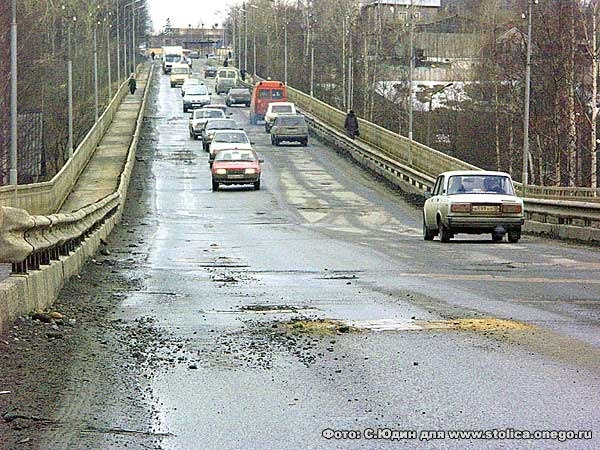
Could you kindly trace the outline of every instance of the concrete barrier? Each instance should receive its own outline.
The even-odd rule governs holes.
[[[79,230],[81,238],[77,246],[71,249],[67,255],[58,255],[55,260],[51,260],[40,266],[38,270],[32,270],[26,274],[13,274],[7,279],[0,282],[0,333],[4,332],[14,321],[18,316],[26,314],[33,310],[47,308],[55,301],[66,281],[73,276],[78,274],[89,258],[95,254],[101,244],[101,240],[105,240],[120,220],[123,209],[129,181],[134,164],[139,135],[152,77],[152,67],[150,73],[138,115],[133,138],[127,152],[126,163],[120,177],[118,189],[113,196],[119,200],[114,214],[107,215],[100,224],[96,224],[88,217],[100,210],[93,204],[71,215],[78,218],[78,222],[73,224],[73,228]],[[68,214],[47,216],[49,222]],[[37,245],[43,246],[43,236],[38,238]],[[25,221],[32,217],[26,213],[21,218]],[[26,247],[22,251],[26,253],[31,249]],[[86,159],[86,164],[92,155]]]

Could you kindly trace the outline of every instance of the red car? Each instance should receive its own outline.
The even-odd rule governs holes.
[[[231,185],[252,184],[255,190],[260,190],[261,162],[254,150],[232,149],[225,149],[217,152],[211,168],[212,176],[212,190],[217,191],[220,184]]]

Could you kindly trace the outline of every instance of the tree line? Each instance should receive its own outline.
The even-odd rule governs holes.
[[[44,168],[43,173],[34,179],[27,175],[28,161],[19,160],[19,183],[52,179],[68,159],[68,61],[72,60],[72,74],[74,149],[80,143],[95,121],[94,52],[97,60],[98,94],[100,115],[120,85],[132,72],[133,32],[137,42],[143,42],[150,24],[144,0],[97,0],[92,2],[81,0],[18,0],[16,13],[17,31],[17,52],[19,135],[28,133],[27,113],[35,112],[37,117],[41,117],[43,138],[39,150]],[[4,62],[0,67],[0,185],[8,183],[10,136],[10,77],[11,1],[0,3],[0,56]],[[135,12],[135,30],[132,18]],[[24,153],[20,144],[19,153]]]
[[[238,61],[249,72],[255,68],[259,76],[282,79],[286,76],[285,57],[287,53],[287,76],[289,85],[308,93],[311,88],[311,66],[314,70],[313,92],[316,97],[344,110],[351,108],[360,116],[406,136],[409,128],[409,94],[426,105],[436,88],[414,78],[413,89],[408,88],[411,54],[415,67],[412,75],[433,74],[432,66],[443,66],[444,55],[457,55],[456,47],[469,48],[470,55],[453,59],[471,67],[463,73],[455,72],[456,78],[439,80],[439,84],[461,84],[463,92],[436,108],[413,111],[414,139],[440,150],[484,168],[509,171],[517,180],[522,177],[523,132],[528,0],[482,0],[445,1],[433,18],[415,6],[388,5],[361,7],[357,0],[307,0],[290,2],[281,0],[250,0],[230,10],[227,25],[229,38],[238,50]],[[536,4],[532,3],[530,128],[529,179],[531,184],[544,185],[597,187],[596,139],[598,58],[598,0],[541,0]],[[395,95],[382,96],[382,82],[396,81]],[[435,54],[423,42],[435,39]]]

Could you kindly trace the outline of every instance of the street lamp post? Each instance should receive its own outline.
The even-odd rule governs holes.
[[[408,100],[409,104],[409,126],[408,137],[411,142],[413,139],[413,101],[412,97],[413,89],[413,82],[414,60],[414,53],[413,46],[414,48],[413,37],[413,18],[414,14],[413,9],[413,0],[411,0],[410,6],[409,17],[409,44],[410,48],[409,55],[409,98]]]
[[[242,10],[244,14],[244,63],[243,70],[247,70],[247,63],[248,41],[248,13],[246,9],[246,4],[244,1],[243,5],[243,9]]]
[[[117,67],[117,79],[119,84],[121,79],[120,66],[120,16],[119,11],[118,0],[117,0],[116,17],[116,25],[117,23],[116,31],[116,35],[117,59],[116,63]]]
[[[76,22],[76,16],[68,17],[67,24],[67,50],[68,54],[67,67],[67,77],[68,107],[68,142],[67,147],[69,159],[73,157],[74,149],[73,112],[73,86],[72,63],[71,40],[71,21]],[[61,9],[65,12],[66,8],[64,4]]]
[[[287,34],[288,36],[287,29],[287,22],[285,23],[284,34],[284,83],[287,87],[288,81],[288,43]]]
[[[104,20],[106,23],[106,28],[107,50],[107,70],[108,92],[108,98],[110,102],[112,95],[112,87],[111,60],[110,34],[111,23],[104,18]],[[109,12],[109,18],[112,12]]]
[[[529,145],[529,122],[530,100],[531,65],[532,28],[532,5],[538,3],[538,0],[528,0],[528,10],[527,15],[528,23],[527,44],[526,63],[525,86],[524,115],[523,124],[523,138],[522,183],[522,195],[524,195],[528,184],[528,167]]]
[[[16,0],[12,0],[11,42],[11,144],[10,157],[9,180],[10,185],[14,185],[16,187],[18,183],[17,135],[17,50],[17,43]]]
[[[97,49],[97,27],[98,21],[96,20],[94,25],[93,38],[93,54],[94,76],[94,93],[95,115],[95,121],[98,121],[99,115],[99,107],[98,84],[98,72]]]

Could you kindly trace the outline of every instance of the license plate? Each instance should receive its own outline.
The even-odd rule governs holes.
[[[230,179],[240,179],[244,178],[244,175],[240,174],[230,174],[232,175],[227,175],[227,178]]]
[[[494,213],[499,212],[499,206],[497,205],[472,205],[471,211],[473,212],[486,213]]]

